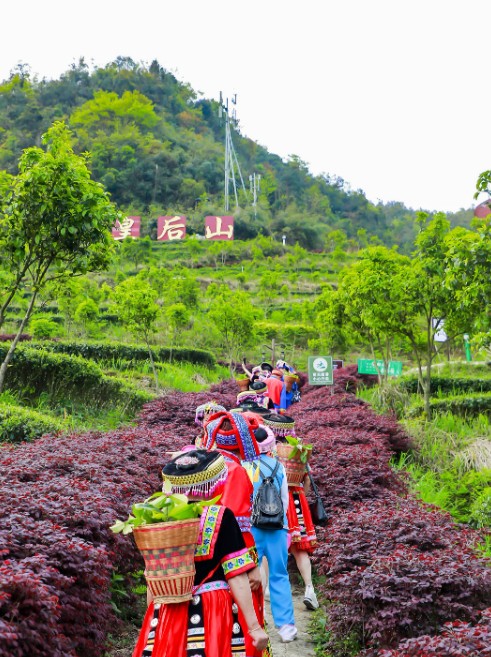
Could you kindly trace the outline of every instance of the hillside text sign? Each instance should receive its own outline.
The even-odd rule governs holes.
[[[112,230],[112,235],[115,240],[122,240],[128,237],[134,238],[135,239],[140,237],[140,230],[141,218],[138,216],[127,216],[121,222],[116,220],[116,223]]]
[[[157,240],[163,242],[184,240],[186,236],[187,217],[183,215],[175,215],[173,216],[159,216],[157,219]],[[212,240],[234,240],[234,216],[207,216],[205,219],[205,239]],[[128,237],[135,239],[140,237],[141,216],[129,216],[124,218],[120,223],[118,220],[112,229],[112,235],[115,240],[123,240]]]
[[[207,216],[205,219],[205,238],[215,240],[233,240],[234,230],[234,216]]]
[[[186,217],[181,215],[177,215],[173,216],[160,216],[157,220],[157,241],[171,241],[184,239],[186,235]]]
[[[381,359],[374,360],[372,359],[358,359],[358,373],[360,374],[385,375],[385,362]],[[387,374],[394,377],[402,375],[402,367],[403,365],[402,361],[389,361]]]
[[[333,385],[333,361],[331,356],[308,356],[308,369],[309,385]]]

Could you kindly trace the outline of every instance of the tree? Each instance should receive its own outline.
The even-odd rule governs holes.
[[[337,300],[342,309],[342,324],[351,328],[353,336],[369,345],[371,354],[374,359],[383,357],[385,373],[379,372],[379,384],[388,377],[388,363],[392,356],[392,346],[401,323],[408,321],[403,315],[408,308],[404,298],[404,291],[399,284],[401,273],[410,266],[410,259],[384,247],[371,247],[362,252],[360,260],[342,274],[338,290]]]
[[[395,339],[405,340],[417,364],[419,383],[423,391],[426,417],[431,418],[431,367],[442,345],[435,341],[435,335],[443,325],[450,340],[471,330],[474,323],[483,311],[482,303],[485,281],[489,280],[491,256],[490,241],[478,233],[461,228],[450,230],[450,222],[439,212],[432,219],[425,213],[418,213],[419,229],[412,258],[400,255],[384,247],[371,247],[360,253],[360,260],[346,271],[339,284],[339,301],[342,305],[344,322],[369,344],[374,358],[380,353],[386,363],[391,356]]]
[[[252,342],[254,335],[254,329],[255,313],[248,294],[242,291],[230,291],[227,287],[222,287],[211,303],[209,311],[209,316],[220,333],[224,350],[228,359],[231,376],[233,375],[233,361],[239,359],[244,348]]]
[[[99,317],[99,308],[95,301],[91,298],[86,298],[77,305],[74,315],[75,321],[82,326],[85,333],[89,333],[89,327]]]
[[[138,338],[142,337],[147,347],[151,366],[157,391],[159,390],[159,382],[149,338],[155,331],[156,321],[160,313],[160,308],[156,302],[158,295],[157,291],[152,288],[148,282],[138,277],[127,279],[115,287],[113,294],[113,299],[116,304],[116,312],[123,325]]]
[[[18,291],[22,290],[31,293],[29,305],[0,369],[0,392],[3,387],[7,369],[21,334],[33,311],[39,293],[49,281],[64,282],[73,276],[107,268],[110,258],[112,243],[109,231],[119,215],[102,186],[91,179],[87,163],[88,155],[74,155],[71,143],[71,134],[64,122],[56,122],[41,138],[45,148],[27,148],[19,160],[19,175],[10,179],[7,191],[1,202],[0,211],[0,256],[11,276],[3,289],[0,311],[0,327],[4,321],[6,311]]]
[[[172,349],[175,344],[177,344],[177,337],[180,330],[184,329],[189,322],[189,312],[184,303],[179,302],[166,307],[165,314],[168,325],[171,329],[172,333],[171,342],[171,360],[172,358]]]

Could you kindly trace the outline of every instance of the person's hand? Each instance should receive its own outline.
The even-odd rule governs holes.
[[[259,651],[266,649],[269,640],[268,636],[262,627],[258,626],[249,631],[249,634],[251,637],[254,648]]]
[[[258,591],[262,584],[261,573],[260,568],[256,566],[255,568],[251,570],[247,573],[251,590],[252,591]]]

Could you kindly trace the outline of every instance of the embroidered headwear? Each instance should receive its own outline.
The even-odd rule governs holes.
[[[267,393],[267,386],[265,382],[258,380],[257,380],[250,384],[250,391],[253,391],[256,395],[260,395],[266,393]]]
[[[288,416],[274,413],[271,413],[263,417],[263,423],[272,429],[273,433],[278,437],[284,437],[288,435],[295,436],[294,423],[294,419]]]
[[[240,450],[241,460],[250,461],[254,460],[260,452],[254,434],[254,427],[251,422],[240,413],[232,411],[226,412],[218,413],[211,417],[205,426],[206,435],[204,439],[204,447],[210,450],[214,448],[231,451]]]
[[[173,493],[179,493],[206,500],[215,496],[223,486],[226,480],[228,472],[224,458],[219,452],[211,452],[201,449],[189,451],[180,454],[165,465],[162,471],[163,478],[171,482]]]
[[[270,414],[271,410],[259,405],[256,401],[248,401],[240,404],[237,408],[231,409],[231,412],[242,412],[242,413],[250,411],[251,412],[261,416]]]
[[[256,397],[257,395],[255,391],[251,390],[246,390],[248,391],[243,391],[238,393],[236,400],[236,402],[238,406],[245,402],[250,401],[256,401]]]
[[[206,416],[221,411],[226,411],[225,407],[213,401],[201,405],[196,408],[195,419],[195,424],[201,427],[203,426],[203,423]]]
[[[271,451],[275,445],[276,441],[276,438],[271,428],[265,425],[260,425],[258,429],[256,429],[254,433],[261,453],[266,453]]]

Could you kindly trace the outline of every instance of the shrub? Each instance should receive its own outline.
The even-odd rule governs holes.
[[[60,330],[57,323],[50,320],[46,318],[37,318],[30,321],[30,326],[32,334],[35,339],[45,339],[50,338],[58,334]]]
[[[148,347],[141,345],[135,345],[99,342],[66,342],[58,341],[49,343],[31,344],[33,348],[49,349],[54,352],[77,356],[98,362],[111,361],[119,359],[131,362],[149,360]],[[214,356],[209,352],[204,350],[191,348],[154,347],[153,352],[156,361],[167,362],[171,361],[180,362],[190,362],[210,367],[214,367],[216,363]]]
[[[431,399],[431,408],[433,413],[443,413],[447,412],[464,417],[473,417],[482,414],[490,416],[491,412],[491,394],[480,393],[474,393],[461,396],[453,396],[442,399]],[[421,404],[417,404],[412,407],[408,413],[409,417],[415,417],[424,413],[424,406]]]
[[[484,561],[477,558],[472,548],[481,538],[475,531],[454,525],[448,516],[434,509],[421,507],[414,499],[388,495],[385,499],[366,502],[333,518],[327,542],[317,550],[315,559],[319,572],[329,578],[323,586],[324,594],[333,602],[329,615],[329,626],[337,637],[349,631],[357,630],[359,638],[369,645],[382,646],[392,645],[402,638],[434,632],[441,623],[457,618],[474,620],[478,610],[486,608],[491,602],[491,572]]]
[[[46,433],[56,433],[65,430],[66,426],[64,422],[31,409],[24,408],[14,405],[0,403],[0,442],[5,441],[14,443],[38,438]]]
[[[491,392],[491,378],[448,377],[432,376],[431,381],[431,387],[433,393],[438,391],[447,394],[452,394],[474,392]],[[409,393],[414,394],[419,393],[419,384],[417,378],[410,378],[406,379],[400,379],[397,386]]]
[[[15,334],[0,334],[0,342],[7,342],[11,341],[15,339]],[[20,342],[32,340],[32,336],[28,334],[22,334],[18,337]]]
[[[491,487],[489,486],[484,488],[480,495],[475,499],[470,508],[469,522],[474,526],[480,528],[487,527],[491,527]]]
[[[95,402],[99,405],[112,405],[120,407],[130,412],[135,412],[152,396],[143,391],[136,391],[122,380],[112,377],[106,377],[96,363],[86,360],[79,356],[70,356],[60,353],[51,353],[50,351],[21,346],[16,349],[9,368],[6,382],[10,389],[21,391],[28,398],[35,399],[45,392],[52,399],[66,401],[73,397],[88,403]],[[0,359],[7,349],[0,345]]]
[[[33,443],[6,447],[0,451],[0,496],[2,500],[2,522],[0,526],[0,657],[100,657],[104,654],[108,632],[117,630],[117,623],[109,598],[111,575],[113,569],[126,576],[144,565],[132,539],[113,535],[109,528],[117,518],[125,516],[132,503],[157,490],[161,484],[159,474],[168,452],[192,441],[196,432],[193,426],[195,407],[210,398],[209,394],[166,396],[162,412],[167,413],[167,421],[104,434],[92,433],[59,437],[46,436]],[[179,412],[187,417],[186,427],[181,426]],[[215,392],[212,399],[228,403]]]
[[[423,636],[402,642],[395,650],[372,650],[362,653],[366,657],[491,657],[491,608],[482,612],[480,620],[476,623],[463,622],[459,620],[445,623],[440,634],[433,636]]]

